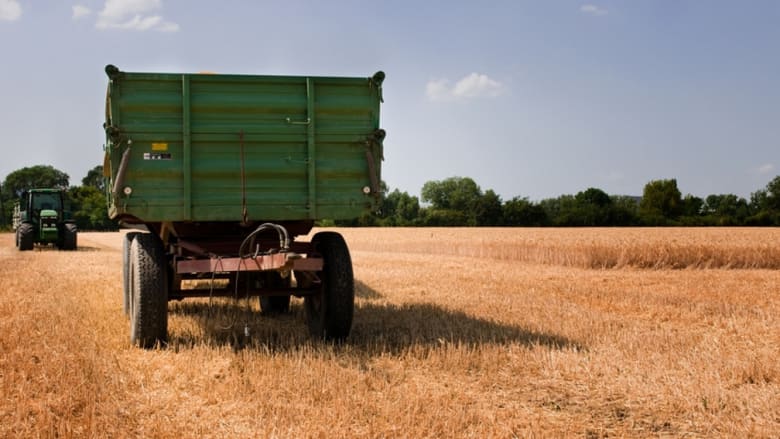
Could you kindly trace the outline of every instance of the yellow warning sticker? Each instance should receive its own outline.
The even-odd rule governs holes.
[[[166,143],[152,143],[152,150],[155,151],[167,151],[168,149],[168,144]]]

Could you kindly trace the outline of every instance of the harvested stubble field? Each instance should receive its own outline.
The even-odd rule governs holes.
[[[145,351],[130,347],[121,298],[121,235],[82,233],[76,254],[45,249],[22,253],[15,251],[12,234],[0,234],[0,437],[589,437],[778,437],[780,433],[780,229],[463,229],[341,229],[351,247],[357,285],[356,312],[352,336],[342,347],[309,341],[303,321],[301,301],[294,301],[292,315],[269,318],[261,316],[257,307],[222,299],[170,303],[170,344],[164,349]],[[244,339],[244,324],[250,326],[251,338]]]

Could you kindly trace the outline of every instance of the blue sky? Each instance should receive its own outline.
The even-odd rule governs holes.
[[[417,195],[425,182],[455,176],[471,176],[484,190],[493,189],[505,200],[520,196],[536,200],[598,187],[611,194],[639,195],[647,181],[675,177],[682,192],[702,196],[728,192],[747,197],[780,173],[780,1],[370,1],[316,1],[308,2],[157,0],[0,0],[0,178],[21,167],[48,163],[70,174],[72,184],[78,184],[89,169],[102,162],[102,123],[106,78],[102,68],[109,63],[128,71],[213,72],[222,73],[369,76],[377,70],[386,71],[382,125],[387,131],[383,179],[392,187]]]

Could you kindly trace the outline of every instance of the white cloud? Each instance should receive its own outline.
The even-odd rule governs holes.
[[[607,10],[596,5],[590,4],[586,4],[580,7],[580,11],[583,13],[594,16],[602,16],[608,14],[608,10]]]
[[[504,86],[499,82],[491,78],[484,74],[473,73],[461,79],[452,86],[448,79],[431,80],[426,85],[426,95],[430,101],[447,101],[463,99],[486,97],[496,97],[501,95],[504,91]]]
[[[483,74],[471,73],[470,75],[457,82],[453,90],[453,95],[461,97],[476,97],[485,96],[494,97],[501,94],[503,87],[499,82],[494,80]]]
[[[767,163],[762,165],[757,168],[756,167],[756,172],[760,175],[766,175],[771,173],[775,170],[775,166],[771,163]]]
[[[7,21],[13,21],[17,20],[21,17],[22,13],[22,8],[17,0],[0,0],[0,20]]]
[[[72,7],[73,15],[72,14],[72,19],[76,20],[89,15],[92,13],[91,9],[85,6],[81,5],[76,5]]]
[[[450,96],[449,81],[445,79],[435,80],[429,81],[426,85],[426,95],[429,99],[434,101],[445,100]]]
[[[115,29],[120,30],[134,30],[143,31],[152,30],[164,32],[175,32],[180,29],[179,24],[167,21],[160,15],[151,14],[152,12],[162,9],[162,0],[106,0],[104,8],[98,15],[98,19],[96,23],[96,28],[103,30]]]

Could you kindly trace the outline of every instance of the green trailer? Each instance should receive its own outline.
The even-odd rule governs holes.
[[[288,312],[291,296],[303,297],[310,334],[318,338],[341,341],[350,333],[354,302],[354,285],[349,249],[341,236],[332,232],[318,232],[309,243],[295,239],[309,233],[317,219],[353,219],[379,208],[384,132],[379,125],[384,75],[381,71],[369,77],[325,77],[123,72],[109,64],[105,70],[109,78],[105,110],[105,171],[109,216],[125,227],[139,229],[124,235],[124,305],[131,322],[131,342],[147,348],[167,340],[167,302],[192,297],[250,295],[259,297],[263,313]]]

